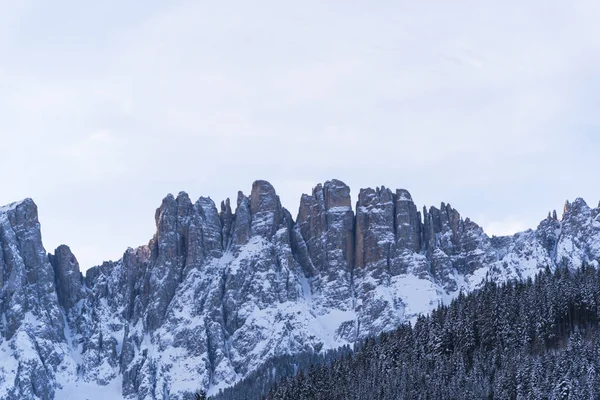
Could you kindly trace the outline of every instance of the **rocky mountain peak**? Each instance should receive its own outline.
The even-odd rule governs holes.
[[[0,208],[0,214],[4,214],[9,220],[12,226],[18,229],[34,229],[39,225],[37,204],[30,198],[27,198],[21,201],[12,203],[4,207]]]
[[[581,198],[577,198],[572,202],[567,201],[565,205],[565,210],[561,222],[561,228],[564,230],[572,231],[573,235],[576,231],[580,231],[579,226],[583,225],[584,221],[588,221],[592,219],[592,211],[585,201]]]
[[[280,206],[279,199],[273,186],[268,182],[264,180],[258,180],[253,182],[250,198],[251,200],[251,209],[253,214],[265,211],[275,211]]]
[[[296,223],[303,240],[308,248],[311,264],[321,271],[333,269],[340,269],[349,271],[353,263],[354,243],[353,244],[354,214],[351,207],[350,188],[341,181],[334,179],[315,186],[312,192],[312,197],[303,193]]]
[[[547,267],[575,268],[584,263],[597,265],[600,257],[600,232],[599,209],[591,210],[580,198],[568,204],[562,221],[553,212],[534,230],[490,239],[477,224],[446,203],[419,212],[410,193],[406,189],[390,190],[384,186],[359,190],[355,213],[351,208],[350,187],[335,179],[315,186],[310,194],[302,194],[296,222],[282,205],[271,183],[256,180],[248,197],[239,191],[235,214],[228,199],[217,207],[210,197],[200,197],[194,204],[185,192],[165,197],[155,215],[157,230],[149,245],[127,250],[121,259],[90,268],[83,281],[76,258],[67,246],[61,246],[48,256],[42,246],[36,204],[29,200],[0,208],[0,399],[67,398],[67,389],[84,381],[101,391],[108,385],[120,385],[123,398],[182,400],[201,387],[215,392],[239,380],[273,356],[329,349],[389,330],[455,297],[459,292],[476,289],[483,279],[502,281],[527,278]]]
[[[409,191],[405,189],[397,189],[396,192],[396,200],[399,201],[404,201],[413,202],[412,197]]]
[[[564,220],[566,214],[575,215],[588,214],[591,210],[583,198],[576,198],[573,202],[566,201],[564,209],[564,213],[563,218]]]
[[[176,208],[176,203],[177,205],[175,198],[172,194],[169,193],[162,201],[161,206],[156,210],[155,215],[155,222],[157,226],[158,226],[161,216],[164,212],[169,212],[166,210],[172,210]]]
[[[269,182],[262,180],[258,180],[253,183],[250,198],[250,210],[252,215],[251,222],[251,231],[253,235],[265,236],[269,238],[278,230],[282,221],[283,213],[280,201],[273,187]]]
[[[404,189],[397,189],[395,196],[395,218],[396,228],[395,226],[397,246],[399,251],[408,251],[417,253],[421,251],[422,245],[422,220],[421,213],[417,211],[417,207],[413,201],[410,193]]]
[[[250,232],[252,216],[251,210],[250,199],[244,195],[242,191],[238,191],[237,202],[237,206],[232,227],[232,244],[237,247],[238,247],[247,243],[250,236]]]
[[[372,268],[379,269],[387,267],[387,265],[392,247],[395,243],[396,231],[396,227],[394,223],[395,215],[395,203],[394,195],[391,190],[382,187],[374,189],[368,188],[360,190],[356,207],[356,264],[357,268],[365,268],[370,265]]]
[[[228,197],[226,200],[221,202],[221,210],[219,216],[221,220],[222,231],[222,247],[225,251],[228,249],[231,241],[231,232],[234,219],[230,203],[230,199]]]
[[[343,182],[334,178],[324,183],[322,191],[326,210],[331,210],[337,207],[346,208],[351,208],[350,188]],[[318,191],[322,189],[318,185],[313,191],[313,196]]]
[[[0,316],[0,398],[29,399],[41,393],[47,393],[49,399],[54,395],[55,369],[62,359],[60,343],[64,342],[64,321],[55,287],[54,272],[42,244],[36,203],[29,199],[0,208]],[[10,355],[6,353],[7,349],[14,349],[14,353]]]
[[[79,264],[76,258],[69,247],[65,245],[60,245],[53,254],[48,255],[50,263],[53,268],[57,294],[60,305],[66,310],[69,310],[85,297],[85,292],[83,284],[84,280]]]

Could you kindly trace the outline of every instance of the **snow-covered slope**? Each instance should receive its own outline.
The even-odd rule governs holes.
[[[263,180],[254,183],[249,197],[239,192],[235,214],[228,201],[222,203],[220,213],[210,198],[201,198],[194,204],[185,193],[166,197],[156,214],[157,233],[147,245],[127,250],[122,259],[91,268],[83,278],[76,259],[66,245],[47,255],[42,245],[36,206],[30,199],[0,208],[0,399],[86,399],[123,397],[129,399],[183,399],[201,387],[213,392],[234,383],[272,356],[333,348],[392,328],[456,296],[462,290],[471,291],[485,279],[500,280],[528,278],[547,266],[576,268],[584,262],[597,265],[600,255],[600,208],[590,209],[581,198],[567,204],[562,220],[551,214],[535,229],[507,237],[488,237],[481,228],[446,204],[419,212],[407,190],[361,189],[355,215],[350,203],[350,188],[336,179],[317,186],[310,195],[303,195],[296,221],[281,204],[272,186]]]

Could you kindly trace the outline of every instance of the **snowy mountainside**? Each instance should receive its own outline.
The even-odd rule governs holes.
[[[125,399],[182,399],[200,388],[215,392],[236,382],[273,356],[334,348],[388,330],[455,297],[461,290],[471,291],[484,280],[525,279],[547,266],[576,268],[584,262],[597,265],[600,258],[600,208],[590,208],[581,198],[566,204],[561,220],[554,214],[543,220],[538,228],[507,237],[488,237],[479,226],[446,204],[419,211],[407,190],[361,189],[354,213],[348,185],[333,179],[302,196],[296,220],[281,204],[275,190],[267,181],[255,181],[248,197],[239,191],[235,214],[228,200],[222,203],[219,211],[211,199],[202,197],[194,204],[185,193],[167,196],[155,214],[157,232],[147,245],[125,251],[123,258],[90,268],[84,278],[74,255],[66,245],[47,256],[42,244],[36,206],[30,199],[0,209],[0,399],[69,399],[90,397],[90,389],[114,399],[117,393]]]

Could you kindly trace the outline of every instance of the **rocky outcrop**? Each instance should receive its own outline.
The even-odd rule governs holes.
[[[539,240],[544,248],[548,253],[551,257],[555,257],[556,253],[556,248],[561,231],[561,223],[558,219],[556,211],[553,211],[553,213],[548,212],[548,217],[539,223],[536,232]]]
[[[274,189],[271,184],[265,181],[255,181],[253,185],[250,197],[251,227],[252,235],[262,236],[270,240],[279,228],[282,222],[283,215],[282,207],[279,198],[276,194]]]
[[[231,242],[231,234],[234,217],[231,207],[229,198],[225,199],[227,200],[221,202],[221,210],[219,214],[221,225],[222,248],[227,249]]]
[[[250,204],[250,199],[244,195],[240,190],[237,199],[237,206],[233,222],[231,234],[230,234],[233,239],[232,244],[237,247],[241,246],[247,243],[250,236],[251,222],[252,218]]]
[[[390,261],[394,254],[396,241],[395,208],[395,199],[393,194],[389,189],[383,188],[371,189],[361,189],[358,198],[356,209],[356,269],[373,268],[381,272],[386,271],[390,272]]]
[[[598,209],[591,209],[583,199],[578,198],[573,202],[566,202],[562,219],[560,226],[560,233],[557,238],[556,251],[553,258],[557,266],[572,268],[578,268],[585,264],[598,265],[600,250],[600,244],[596,239],[600,232],[600,221],[598,217]]]
[[[417,208],[409,192],[403,188],[396,191],[394,199],[395,203],[395,220],[396,244],[399,251],[403,252],[405,251],[415,253],[420,253],[422,246],[422,231],[423,227],[421,221],[421,215],[417,210]]]
[[[0,399],[23,399],[46,398],[50,399],[54,397],[57,378],[66,346],[64,335],[64,321],[54,282],[54,272],[42,244],[36,204],[30,199],[0,208],[0,316]]]
[[[354,213],[351,207],[350,188],[342,182],[337,180],[331,180],[322,185],[317,185],[313,190],[311,195],[302,195],[296,223],[295,247],[300,249],[298,259],[305,271],[310,271],[310,278],[320,277],[312,281],[312,291],[321,296],[325,303],[343,304],[343,309],[349,309],[353,306],[350,301],[352,297],[352,271],[354,264]]]
[[[408,190],[360,189],[354,214],[349,187],[339,180],[332,180],[316,186],[310,195],[302,195],[296,221],[281,204],[274,188],[266,181],[255,181],[248,197],[239,191],[235,211],[227,200],[220,204],[220,212],[210,198],[200,197],[194,204],[186,193],[166,196],[156,213],[156,233],[147,245],[125,251],[122,259],[88,269],[83,278],[76,258],[66,245],[47,256],[42,245],[36,206],[30,199],[0,209],[0,399],[66,398],[85,384],[113,399],[115,384],[127,399],[185,399],[200,387],[214,391],[234,383],[272,356],[330,349],[387,330],[429,311],[463,291],[473,290],[485,279],[500,281],[529,278],[544,268],[576,268],[583,264],[597,265],[600,258],[600,208],[591,209],[581,198],[566,204],[562,219],[552,212],[537,228],[508,237],[487,237],[482,228],[446,203],[419,212]]]
[[[193,244],[193,255],[198,255],[199,251],[198,246],[200,238],[193,224],[194,208],[187,194],[180,192],[176,199],[172,196],[167,196],[156,213],[157,233],[151,244],[152,254],[152,259],[149,264],[147,289],[150,294],[147,308],[146,319],[148,329],[153,330],[161,325],[167,308],[173,297],[178,286],[182,280],[188,257],[189,243]]]
[[[69,247],[65,245],[61,245],[55,250],[54,254],[49,254],[49,261],[53,268],[56,288],[56,292],[58,297],[59,303],[65,310],[69,310],[76,306],[78,302],[85,298],[85,292],[83,282],[84,278],[80,271],[79,263],[71,251]]]

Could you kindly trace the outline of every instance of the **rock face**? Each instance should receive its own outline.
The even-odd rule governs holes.
[[[54,254],[49,255],[49,261],[53,268],[54,272],[55,285],[59,303],[65,310],[71,310],[81,300],[85,298],[85,292],[83,282],[84,278],[80,271],[79,264],[69,247],[65,245],[61,245],[56,249]]]
[[[407,190],[361,189],[353,212],[349,186],[335,179],[316,186],[310,195],[302,195],[296,221],[282,205],[274,189],[267,181],[254,182],[249,197],[239,191],[235,213],[228,198],[217,207],[211,199],[202,197],[194,204],[186,193],[166,196],[156,213],[156,233],[147,245],[125,251],[122,259],[90,268],[83,278],[76,258],[67,246],[61,246],[48,256],[43,248],[35,203],[29,199],[0,208],[0,399],[82,398],[88,389],[108,398],[185,400],[197,389],[217,390],[235,383],[272,356],[330,349],[391,329],[453,298],[462,290],[474,290],[485,278],[500,281],[529,278],[544,268],[576,268],[585,263],[597,266],[600,258],[600,207],[592,209],[581,199],[566,204],[562,219],[554,211],[537,228],[508,237],[488,237],[480,227],[446,203],[419,211]]]
[[[0,312],[1,316],[0,341],[0,399],[17,399],[54,398],[56,385],[60,380],[59,367],[64,366],[68,369],[69,365],[62,360],[63,354],[68,353],[64,333],[65,328],[63,314],[55,288],[53,268],[42,245],[36,205],[29,199],[0,208],[0,244],[2,252],[0,259]]]
[[[354,260],[354,214],[351,207],[350,188],[342,182],[337,180],[332,180],[314,188],[311,196],[302,194],[295,230],[294,241],[294,247],[298,249],[298,260],[306,273],[306,278],[310,279],[310,285],[305,285],[304,295],[315,294],[324,305],[336,304],[344,311],[352,309],[352,272]]]

